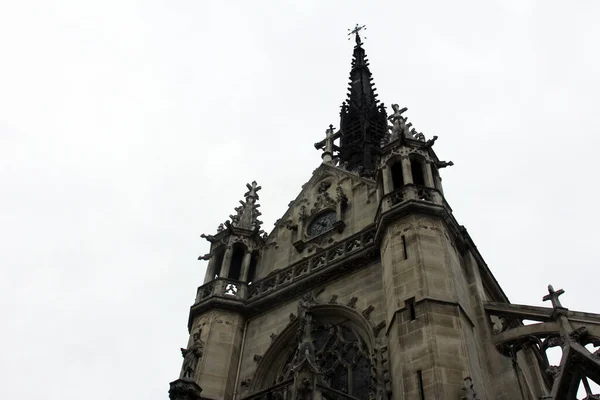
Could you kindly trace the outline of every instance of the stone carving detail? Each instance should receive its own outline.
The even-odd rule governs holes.
[[[558,366],[550,365],[545,371],[552,379],[556,379],[560,374],[561,368]]]
[[[329,300],[329,304],[337,304],[337,301],[338,295],[332,295],[331,299]]]
[[[393,124],[387,128],[391,131],[391,135],[383,142],[392,142],[402,137],[423,142],[425,142],[425,135],[421,132],[417,132],[415,128],[412,128],[412,123],[408,122],[406,117],[401,115],[409,109],[405,107],[401,109],[398,104],[392,104],[393,113],[387,119]]]
[[[258,363],[262,360],[263,356],[261,355],[255,355],[254,354],[253,359],[256,363]]]
[[[465,391],[465,395],[461,398],[464,400],[479,400],[475,391],[474,388],[472,379],[469,377],[466,378],[464,378],[463,385],[463,389],[461,389]]]
[[[588,334],[588,329],[584,326],[578,328],[569,334],[570,339],[578,343],[582,343],[582,340],[586,338]]]
[[[270,336],[271,342],[274,342],[276,339],[278,335],[274,333],[271,333]]]
[[[250,383],[251,383],[251,379],[249,378],[247,378],[241,381],[241,386],[244,387],[249,387]]]
[[[323,181],[319,183],[317,187],[317,192],[321,194],[327,192],[327,191],[331,186],[331,182],[327,181]]]
[[[182,368],[180,376],[180,379],[193,379],[196,368],[199,361],[203,354],[204,344],[200,338],[201,330],[193,334],[193,342],[191,346],[187,349],[181,348],[182,355],[184,359]]]
[[[496,316],[491,316],[490,319],[492,323],[492,332],[495,336],[496,335],[504,331],[507,327],[507,322],[505,318],[500,318]]]
[[[373,305],[369,305],[369,307],[367,309],[363,310],[362,315],[367,319],[369,319],[370,315],[374,310],[374,306]]]
[[[289,321],[292,322],[295,320],[296,320],[297,316],[293,313],[290,313],[289,316]]]
[[[169,396],[169,400],[201,400],[201,396],[202,388],[192,380],[188,379],[179,379],[170,383]]]
[[[355,308],[356,304],[356,303],[358,299],[357,297],[352,297],[348,303],[347,304],[348,307]]]
[[[378,325],[374,327],[373,331],[375,336],[377,337],[381,331],[382,330],[386,327],[386,325],[385,321],[381,321]]]

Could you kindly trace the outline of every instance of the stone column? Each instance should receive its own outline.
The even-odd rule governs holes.
[[[425,184],[426,187],[435,188],[435,184],[434,184],[432,172],[431,167],[431,163],[425,160],[422,164],[423,173]]]
[[[231,245],[228,245],[225,252],[220,272],[220,277],[223,278],[228,278],[231,262],[232,261],[233,249]]]
[[[404,183],[405,186],[403,190],[404,198],[408,200],[417,198],[417,194],[415,189],[413,185],[413,180],[410,160],[408,156],[402,156],[401,159],[402,171]]]
[[[213,280],[215,275],[215,271],[216,255],[211,255],[211,256],[208,263],[206,272],[204,280],[204,284],[206,284]]]
[[[413,180],[410,160],[408,156],[402,156],[401,159],[402,170],[404,183],[405,185],[409,184],[413,184]]]
[[[247,249],[242,262],[240,280],[243,282],[247,282],[248,278],[250,264],[252,255],[250,251],[249,252]]]
[[[392,176],[391,172],[391,168],[387,165],[382,169],[382,173],[383,189],[384,195],[389,193],[393,191],[394,190]]]

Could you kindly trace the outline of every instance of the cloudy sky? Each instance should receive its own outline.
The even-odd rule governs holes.
[[[346,40],[346,31],[356,23],[367,24],[365,46],[381,101],[409,107],[407,115],[419,132],[440,136],[435,148],[439,158],[456,162],[443,172],[445,194],[459,222],[465,225],[512,302],[540,305],[548,283],[567,290],[562,303],[572,309],[600,312],[597,295],[598,197],[596,157],[600,130],[598,117],[600,2],[528,1],[301,1],[65,1],[1,1],[0,6],[0,254],[1,319],[0,398],[43,399],[167,399],[168,383],[178,377],[181,360],[179,348],[187,344],[187,315],[206,266],[195,259],[209,249],[199,235],[212,232],[232,211],[253,179],[262,184],[261,201],[265,227],[269,230],[321,160],[313,146],[330,123],[339,126],[338,111],[345,97],[353,42]]]

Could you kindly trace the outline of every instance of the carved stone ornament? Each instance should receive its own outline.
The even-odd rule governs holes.
[[[465,378],[464,377],[463,386],[463,390],[465,391],[465,395],[461,398],[464,400],[479,400],[475,391],[472,379],[469,377]]]
[[[180,376],[180,379],[187,379],[185,378],[193,379],[196,369],[198,362],[202,356],[203,352],[204,344],[200,338],[200,331],[193,334],[193,342],[191,346],[187,349],[181,348],[182,355],[184,359],[182,368]]]
[[[201,396],[202,388],[197,384],[193,381],[188,379],[179,379],[170,383],[169,396],[169,400],[201,400]]]
[[[356,304],[356,303],[358,299],[357,297],[352,297],[347,304],[348,307],[355,308]]]

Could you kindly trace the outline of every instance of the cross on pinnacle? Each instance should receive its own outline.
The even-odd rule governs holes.
[[[258,200],[259,198],[258,194],[257,193],[261,188],[261,186],[258,186],[256,181],[253,181],[252,184],[246,184],[248,191],[245,195],[246,198],[252,198]]]
[[[355,28],[351,30],[352,29],[348,29],[349,32],[348,35],[349,36],[353,34],[355,35],[356,44],[359,45],[361,44],[360,35],[359,37],[359,32],[364,29],[365,30],[366,30],[366,26],[365,25],[359,26],[357,23],[355,27]]]
[[[542,301],[546,301],[550,300],[552,302],[553,308],[562,308],[562,304],[560,303],[559,296],[563,294],[565,290],[561,289],[555,291],[552,285],[548,285],[548,290],[549,294],[544,296]]]

